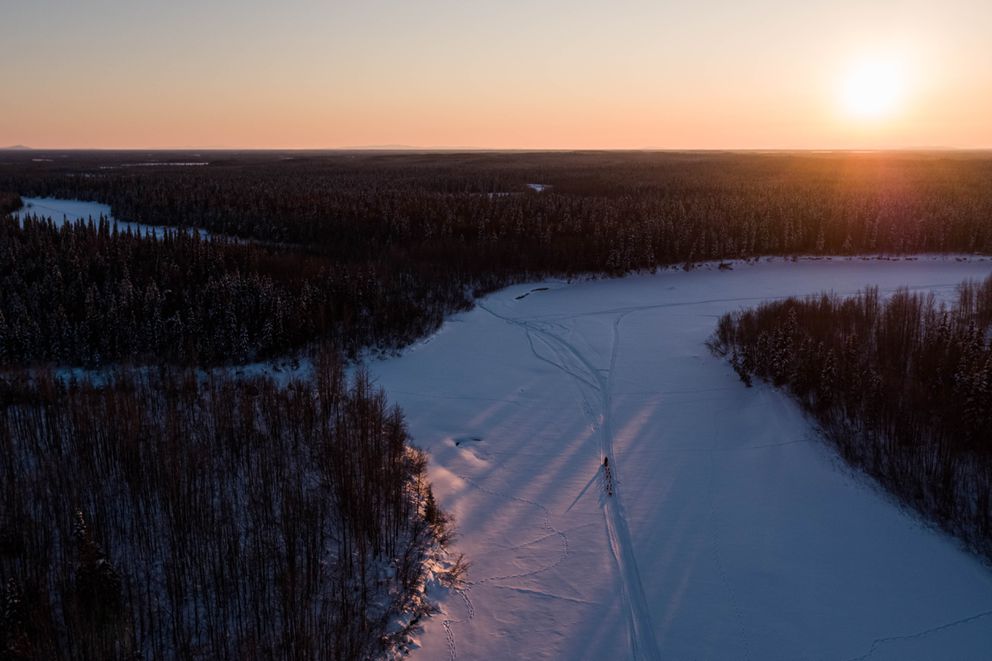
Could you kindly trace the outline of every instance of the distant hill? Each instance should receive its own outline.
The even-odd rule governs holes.
[[[33,149],[24,145],[19,144],[17,145],[9,146],[0,148],[0,150],[17,150],[21,151]]]
[[[397,144],[383,144],[379,145],[366,145],[348,146],[339,148],[344,151],[477,151],[481,148],[466,146],[424,146]]]
[[[399,144],[380,144],[378,145],[360,145],[344,147],[343,149],[348,150],[414,150],[419,149],[416,146]]]

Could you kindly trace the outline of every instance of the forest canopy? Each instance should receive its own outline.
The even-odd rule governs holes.
[[[402,414],[361,375],[346,380],[344,365],[334,353],[314,355],[314,379],[281,385],[266,377],[240,379],[218,373],[205,378],[188,370],[115,370],[104,383],[68,382],[47,371],[0,375],[0,579],[0,659],[84,659],[249,658],[354,659],[379,657],[403,633],[387,626],[403,612],[409,621],[426,614],[429,607],[420,597],[427,551],[444,526],[425,477],[426,457],[411,446]]]
[[[878,154],[618,153],[509,153],[237,152],[155,153],[104,152],[8,154],[0,164],[0,189],[23,195],[92,200],[110,204],[115,217],[152,225],[203,228],[219,236],[250,240],[250,248],[225,238],[196,242],[175,237],[150,247],[133,237],[113,237],[112,229],[54,230],[39,222],[23,229],[5,225],[0,311],[6,322],[6,362],[96,364],[123,356],[179,362],[245,362],[328,339],[350,352],[398,348],[435,329],[445,315],[470,306],[473,297],[527,278],[620,273],[705,260],[767,255],[992,251],[992,159],[982,154],[882,153]]]

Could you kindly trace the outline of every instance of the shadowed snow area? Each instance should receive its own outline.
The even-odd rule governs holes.
[[[451,318],[435,336],[395,358],[371,363],[372,375],[405,410],[415,441],[431,453],[431,476],[440,503],[454,515],[460,536],[455,547],[472,562],[466,589],[445,599],[444,612],[428,621],[416,657],[427,659],[553,658],[558,659],[987,659],[992,645],[992,572],[950,539],[926,527],[834,457],[792,401],[763,383],[747,390],[725,362],[710,355],[704,344],[721,314],[771,298],[831,291],[851,294],[871,283],[888,292],[903,284],[951,298],[959,281],[988,276],[992,261],[923,257],[904,261],[844,259],[736,264],[732,272],[713,268],[569,284],[549,282],[511,287],[483,299],[475,310]]]

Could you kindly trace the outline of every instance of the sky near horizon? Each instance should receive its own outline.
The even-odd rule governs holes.
[[[335,148],[386,145],[512,149],[727,149],[992,147],[992,0],[811,0],[791,3],[766,0],[581,1],[327,0],[0,0],[0,90],[0,146],[23,144],[38,148]]]

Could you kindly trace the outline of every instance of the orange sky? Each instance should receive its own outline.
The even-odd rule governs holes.
[[[0,62],[0,146],[20,143],[39,148],[157,148],[180,147],[321,148],[399,144],[425,147],[542,148],[992,148],[992,2],[981,0],[910,1],[812,0],[803,3],[726,1],[517,1],[367,0],[361,3],[332,0],[235,0],[152,2],[148,0],[38,0],[4,4],[0,35],[6,54]],[[880,117],[859,117],[844,107],[845,81],[867,61],[880,58],[898,62],[904,74],[898,101]]]

